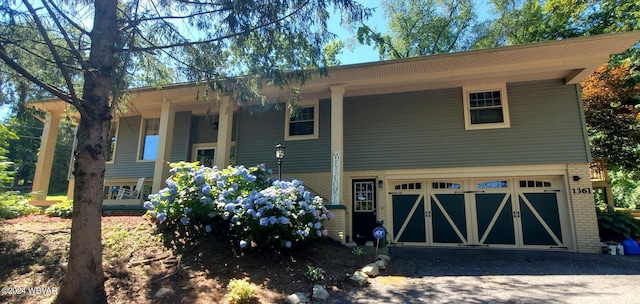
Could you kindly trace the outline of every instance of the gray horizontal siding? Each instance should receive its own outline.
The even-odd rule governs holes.
[[[177,112],[175,118],[174,129],[171,153],[170,161],[173,162],[185,161],[189,160],[191,131],[191,121],[192,117],[191,112]]]
[[[280,109],[264,108],[242,109],[239,114],[239,130],[237,144],[237,163],[251,166],[262,163],[277,172],[277,161],[275,157],[275,145],[282,143],[286,148],[285,157],[283,161],[283,172],[325,172],[330,170],[330,142],[331,138],[330,101],[322,100],[319,104],[319,134],[318,139],[289,141],[284,141],[285,111],[283,104]]]
[[[423,168],[469,166],[483,166],[588,162],[588,150],[585,146],[583,129],[580,118],[580,109],[575,86],[564,84],[558,80],[509,84],[507,88],[511,124],[511,128],[482,130],[465,130],[461,88],[420,92],[351,98],[345,99],[345,147],[344,158],[345,170],[387,169],[396,168]]]
[[[193,116],[192,131],[193,129],[193,144],[204,143],[213,143],[217,142],[218,128],[214,127],[211,121],[213,119],[216,123],[218,120],[218,116],[216,115],[212,118],[205,116],[200,115],[198,116]],[[232,131],[232,141],[236,141],[236,128],[237,124],[233,122]],[[236,111],[233,115],[233,120],[234,122],[239,118]]]
[[[155,163],[153,161],[145,162],[137,162],[137,157],[139,142],[141,119],[140,115],[133,117],[124,117],[120,119],[120,124],[117,136],[116,151],[115,159],[113,164],[106,164],[105,178],[126,178],[153,177]],[[190,138],[189,133],[191,112],[177,112],[175,118],[173,142],[171,152],[171,161],[179,161],[188,159],[188,154],[190,150]]]
[[[116,152],[113,164],[106,164],[105,178],[153,177],[154,166],[154,162],[136,162],[137,157],[141,119],[140,115],[133,117],[124,117],[119,120],[119,128],[117,136],[116,148]]]

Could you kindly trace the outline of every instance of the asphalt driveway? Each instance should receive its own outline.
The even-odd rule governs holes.
[[[502,250],[478,249],[390,248],[391,265],[376,278],[370,280],[371,284],[345,299],[333,299],[332,303],[612,303],[640,303],[640,256],[613,256],[601,254],[584,254],[564,252]]]

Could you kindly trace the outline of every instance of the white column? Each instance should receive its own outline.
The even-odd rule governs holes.
[[[343,203],[343,197],[341,185],[342,181],[343,163],[343,141],[344,128],[343,123],[344,119],[343,110],[343,100],[345,89],[341,86],[330,86],[331,94],[331,159],[332,181],[332,193],[331,202],[334,206]]]
[[[218,128],[217,141],[215,153],[215,161],[214,165],[221,169],[226,168],[229,164],[231,145],[233,118],[233,107],[230,102],[229,98],[225,98],[220,102],[219,113]]]
[[[58,118],[53,117],[51,113],[47,112],[45,118],[45,124],[42,132],[40,148],[38,154],[38,158],[36,166],[34,179],[32,188],[32,192],[36,192],[34,199],[37,200],[45,200],[47,195],[51,175],[54,153],[56,145],[58,131],[60,122]]]
[[[171,153],[171,149],[173,138],[173,134],[175,119],[175,106],[169,102],[164,102],[161,106],[161,112],[159,128],[158,151],[155,162],[154,177],[153,176],[152,193],[158,193],[165,185],[165,181],[169,174],[168,162],[170,161]]]

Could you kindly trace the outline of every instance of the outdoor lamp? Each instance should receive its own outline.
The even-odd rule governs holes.
[[[276,157],[278,160],[279,176],[279,180],[282,180],[282,168],[281,170],[282,164],[281,166],[283,157],[284,159],[285,151],[285,146],[284,146],[280,143],[275,146],[275,153]]]

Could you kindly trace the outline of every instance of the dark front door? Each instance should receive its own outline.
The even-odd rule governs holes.
[[[354,237],[358,235],[367,237],[367,240],[374,241],[373,230],[375,228],[376,220],[376,186],[375,188],[376,180],[374,179],[363,179],[361,180],[353,180],[353,200],[353,211],[352,215],[353,231],[353,235]]]

